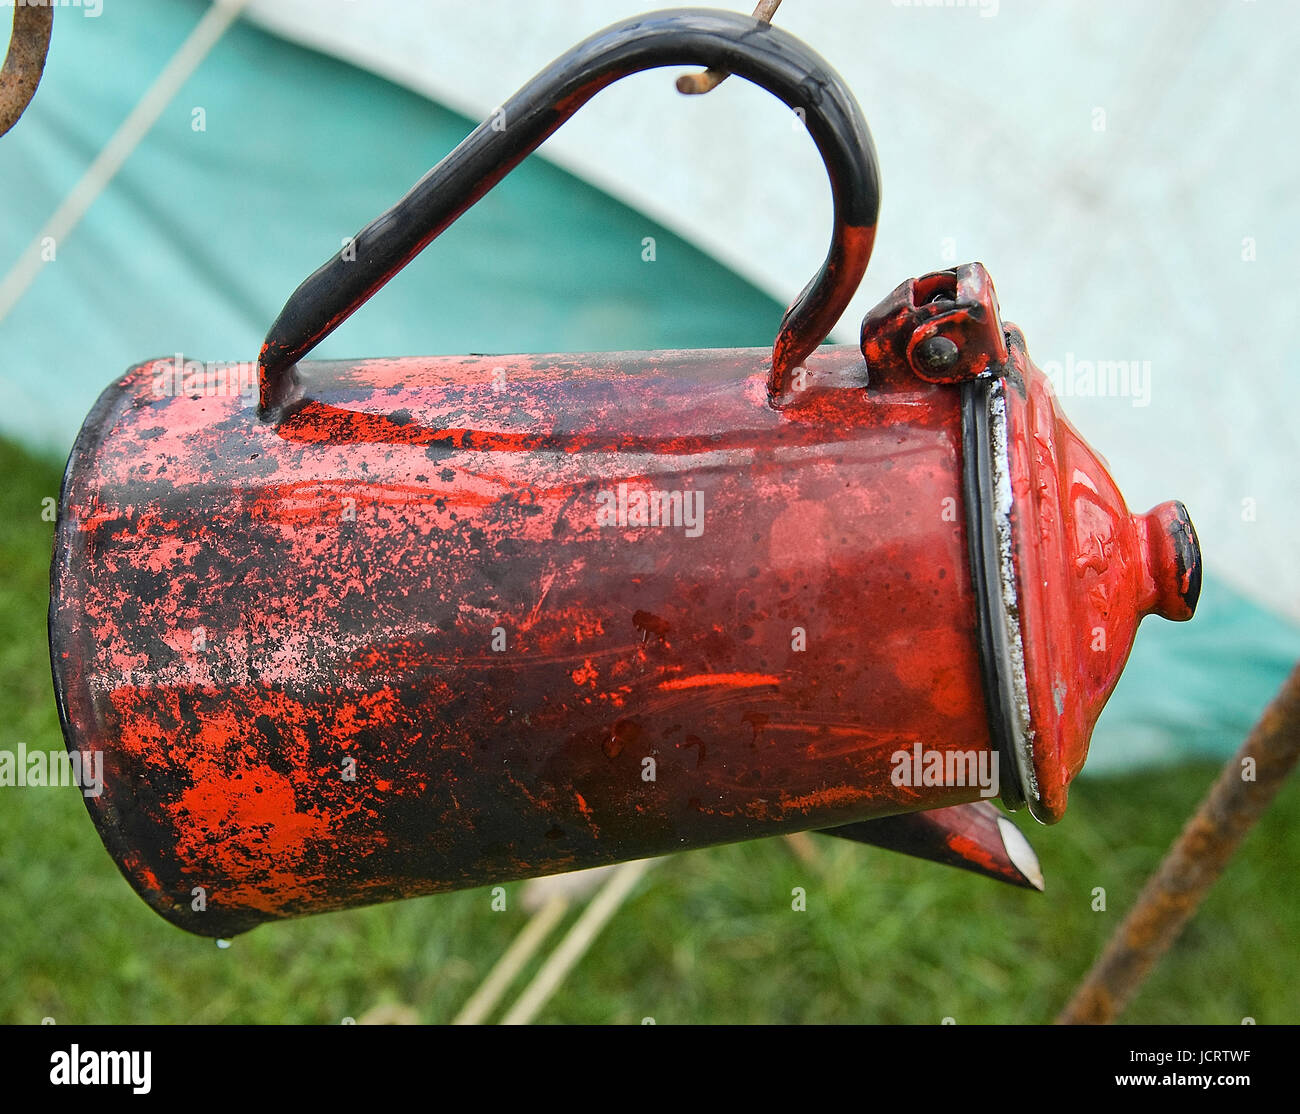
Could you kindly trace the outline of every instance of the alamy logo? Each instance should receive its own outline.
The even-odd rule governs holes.
[[[1067,352],[1064,363],[1057,361],[1048,361],[1040,365],[1058,397],[1130,397],[1132,407],[1147,407],[1151,401],[1151,360],[1093,360],[1076,359],[1072,352]]]
[[[52,1085],[130,1085],[135,1094],[148,1094],[151,1089],[151,1052],[81,1050],[77,1044],[72,1044],[68,1051],[57,1051],[51,1054],[50,1081]]]
[[[684,491],[629,488],[628,483],[620,483],[615,491],[604,490],[597,493],[596,527],[662,527],[682,529],[685,536],[693,538],[701,536],[704,526],[704,492],[699,490]]]
[[[99,797],[103,789],[103,752],[95,750],[67,752],[28,751],[25,743],[19,743],[15,751],[0,750],[0,787],[37,787],[78,785],[86,797]]]
[[[925,748],[918,742],[909,750],[897,750],[891,756],[891,782],[896,786],[918,787],[925,786],[978,786],[982,798],[996,797],[999,792],[998,767],[999,756],[995,750],[948,750]]]

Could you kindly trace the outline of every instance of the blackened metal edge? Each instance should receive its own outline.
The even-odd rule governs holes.
[[[49,577],[49,604],[47,614],[47,633],[52,681],[61,728],[66,748],[70,754],[79,749],[77,742],[77,727],[72,721],[67,705],[67,689],[59,652],[69,648],[66,628],[59,621],[59,613],[66,589],[65,576],[60,560],[61,554],[66,559],[74,552],[72,544],[75,534],[70,518],[69,506],[74,480],[85,462],[93,459],[108,430],[112,428],[122,407],[130,399],[125,387],[137,370],[156,362],[151,360],[134,366],[103,389],[83,422],[68,456],[61,479],[54,527]],[[103,836],[99,817],[87,798],[87,806]]]
[[[1184,504],[1176,499],[1177,516],[1170,528],[1170,537],[1173,544],[1177,578],[1180,583],[1186,578],[1187,588],[1181,594],[1181,599],[1190,612],[1188,618],[1194,617],[1202,587],[1202,563],[1199,542],[1194,525]]]
[[[85,419],[71,448],[61,479],[51,555],[47,633],[53,689],[63,739],[69,755],[82,751],[82,741],[93,743],[82,726],[73,721],[65,668],[60,659],[61,651],[80,652],[60,611],[66,597],[71,557],[83,552],[73,544],[79,533],[70,510],[76,487],[133,398],[131,389],[137,375],[159,362],[156,358],[137,364],[104,388]],[[179,916],[174,904],[161,900],[127,864],[136,861],[151,869],[156,865],[152,847],[133,846],[126,836],[118,800],[110,793],[82,799],[104,848],[123,877],[147,905],[171,924],[197,936],[225,938],[242,933],[274,917],[216,924],[207,932]],[[107,777],[106,765],[101,767]]]
[[[990,407],[998,380],[988,376],[961,383],[962,429],[962,478],[971,578],[976,606],[978,647],[991,742],[999,755],[999,796],[1005,808],[1014,811],[1026,805],[1025,750],[1017,712],[1012,660],[1007,635],[1008,615],[1002,587],[1001,562],[995,518],[997,503]]]
[[[70,560],[78,551],[73,544],[77,534],[70,510],[76,479],[93,459],[130,397],[126,386],[138,369],[155,361],[145,361],[105,387],[82,424],[66,462],[59,490],[50,569],[50,593],[47,626],[52,682],[62,734],[69,755],[80,752],[83,733],[70,712],[66,669],[61,659],[62,652],[80,653],[60,612],[67,592]],[[150,899],[148,892],[125,867],[126,857],[131,850],[124,839],[111,802],[82,796],[83,801],[102,843],[122,875],[146,902],[166,916]]]

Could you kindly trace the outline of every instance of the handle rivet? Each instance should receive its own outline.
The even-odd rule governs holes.
[[[951,340],[943,336],[937,335],[924,340],[916,349],[915,358],[924,369],[931,373],[939,373],[949,370],[957,363],[959,355],[958,346]]]

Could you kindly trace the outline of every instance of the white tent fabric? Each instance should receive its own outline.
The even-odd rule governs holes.
[[[1295,561],[1290,466],[1300,455],[1300,409],[1287,403],[1298,382],[1289,260],[1297,232],[1296,153],[1284,115],[1296,101],[1297,12],[1288,5],[1229,0],[1044,4],[1035,1],[788,0],[775,20],[821,52],[854,88],[874,132],[884,175],[884,203],[876,252],[862,290],[836,335],[851,340],[863,312],[900,280],[972,258],[990,267],[1005,315],[1023,327],[1037,363],[1060,374],[1069,414],[1106,457],[1133,507],[1181,496],[1193,511],[1210,569],[1270,608],[1300,619],[1300,562]],[[830,201],[816,151],[786,109],[753,85],[734,79],[706,97],[683,98],[665,71],[637,75],[604,91],[542,148],[546,156],[670,227],[780,299],[791,299],[820,263],[830,226]],[[568,0],[563,4],[451,0],[253,0],[252,17],[269,29],[371,69],[480,119],[547,63],[588,34],[641,10],[635,0]],[[1099,395],[1091,374],[1099,362],[1127,363],[1114,394]]]

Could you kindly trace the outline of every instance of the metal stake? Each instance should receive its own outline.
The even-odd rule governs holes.
[[[1118,1017],[1158,960],[1179,935],[1243,839],[1269,805],[1300,756],[1300,668],[1296,667],[1188,822],[1101,955],[1056,1020],[1058,1024],[1105,1024]]]

